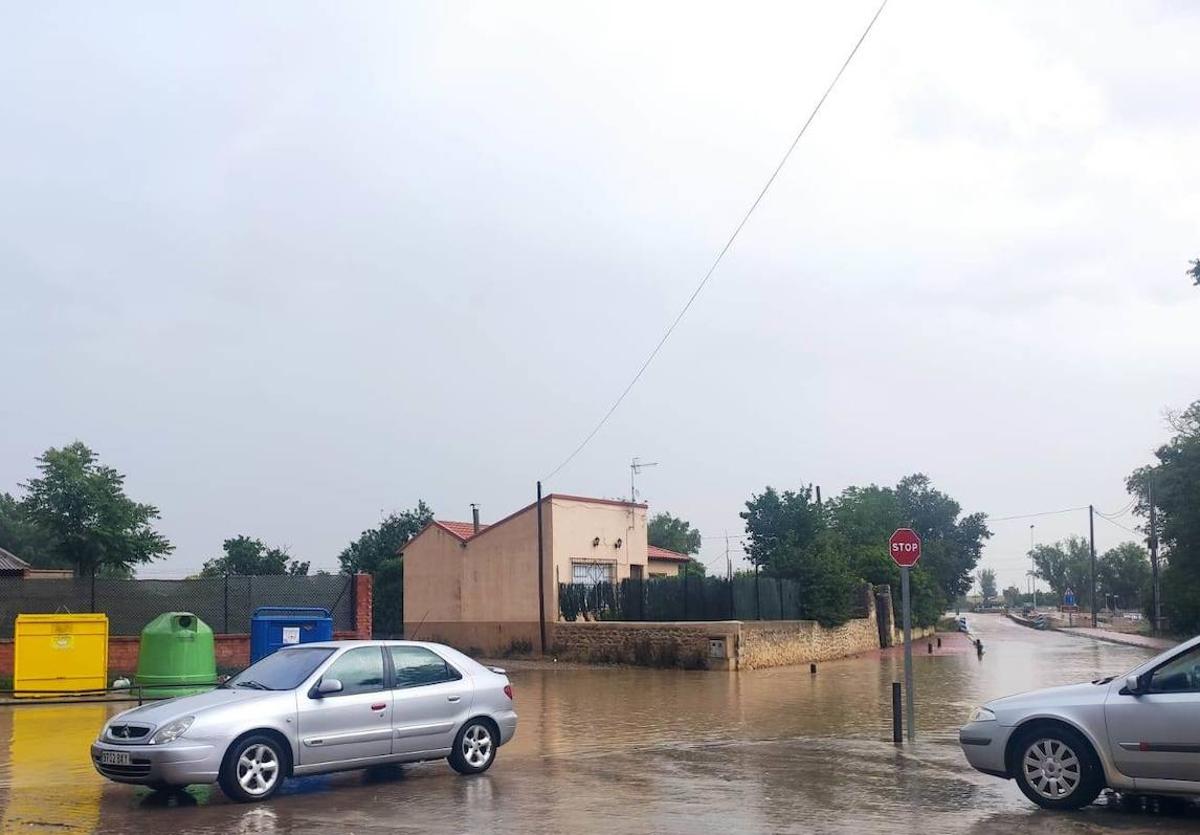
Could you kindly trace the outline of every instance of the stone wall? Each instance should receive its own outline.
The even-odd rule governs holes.
[[[553,650],[556,657],[594,663],[624,663],[644,666],[722,669],[734,668],[741,623],[736,621],[713,622],[560,622],[553,625]],[[722,658],[711,658],[710,640],[720,640]]]
[[[879,632],[872,607],[868,617],[853,619],[838,627],[827,628],[814,621],[763,621],[742,623],[738,656],[738,669],[751,669],[811,663],[841,658],[879,649],[880,645]]]

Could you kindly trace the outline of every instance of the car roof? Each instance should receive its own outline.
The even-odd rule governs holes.
[[[441,647],[445,645],[430,642],[395,640],[353,639],[344,639],[318,642],[309,642],[282,647],[281,649],[328,648],[334,649],[359,646],[410,646]]]

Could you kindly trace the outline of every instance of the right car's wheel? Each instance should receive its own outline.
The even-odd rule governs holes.
[[[1058,810],[1072,810],[1081,808],[1093,802],[1104,787],[1103,769],[1091,745],[1081,734],[1067,727],[1041,725],[1023,731],[1014,742],[1012,772],[1022,792],[1035,803],[1044,808]]]
[[[499,742],[498,736],[490,723],[479,719],[473,719],[465,724],[457,734],[452,752],[448,760],[450,765],[460,774],[469,775],[482,773],[492,765]]]
[[[241,802],[265,800],[276,792],[284,779],[286,756],[277,740],[267,735],[252,735],[235,743],[228,751],[219,774],[219,783],[224,793],[232,799]]]

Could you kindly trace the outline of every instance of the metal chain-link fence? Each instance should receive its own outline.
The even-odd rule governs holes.
[[[0,638],[13,638],[16,614],[104,612],[108,617],[110,635],[139,635],[144,626],[163,612],[186,611],[196,615],[218,633],[248,634],[252,613],[258,606],[317,606],[331,610],[335,631],[352,631],[355,627],[353,576],[345,575],[260,575],[172,580],[129,580],[103,579],[29,580],[18,578],[0,578]]]

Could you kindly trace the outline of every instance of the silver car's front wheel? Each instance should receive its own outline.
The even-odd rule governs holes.
[[[226,755],[219,777],[222,790],[233,799],[244,802],[262,800],[271,796],[279,787],[287,773],[286,754],[277,739],[266,735],[254,735],[235,742]]]
[[[1074,751],[1062,740],[1044,738],[1035,741],[1026,750],[1022,762],[1023,776],[1033,790],[1043,797],[1052,800],[1065,800],[1078,788],[1081,778],[1082,763]]]
[[[496,748],[499,741],[491,724],[483,720],[472,720],[461,729],[455,740],[455,746],[449,760],[452,767],[463,774],[478,774],[488,769],[494,760]]]
[[[247,793],[255,797],[267,794],[273,789],[279,775],[279,760],[274,751],[266,744],[256,744],[246,749],[238,759],[236,769],[238,782]]]
[[[1022,792],[1031,800],[1044,808],[1065,810],[1081,808],[1094,801],[1104,785],[1104,773],[1100,762],[1088,740],[1077,731],[1060,723],[1042,722],[1024,729],[1013,739],[1008,767],[1009,772],[1016,780]]]

